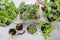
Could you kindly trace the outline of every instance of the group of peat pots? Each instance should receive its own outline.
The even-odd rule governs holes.
[[[47,39],[48,36],[50,36],[50,33],[55,29],[54,26],[53,27],[50,23],[41,21],[36,24],[40,25],[39,26],[34,25],[37,23],[32,24],[29,24],[26,29],[27,30],[23,30],[24,27],[22,23],[18,23],[15,28],[11,28],[8,33],[12,36],[18,35],[22,35],[23,34],[27,31],[27,33],[28,33],[32,35],[36,33],[38,29],[37,27],[39,27],[39,28],[41,31],[44,38]],[[19,32],[22,31],[21,33]]]
[[[16,26],[15,28],[12,28],[9,30],[9,32],[8,32],[10,35],[14,36],[14,35],[21,35],[24,34],[26,31],[23,30],[23,24],[19,23]],[[37,32],[37,28],[36,28],[36,25],[33,24],[34,25],[31,24],[27,27],[27,31],[29,34],[34,34],[35,32]],[[23,32],[20,33],[20,31],[22,31],[23,30]],[[19,32],[18,31],[19,31]],[[18,32],[18,33],[17,33]]]
[[[20,19],[22,19],[24,21],[28,21],[40,19],[40,15],[39,12],[40,14],[39,9],[39,5],[36,4],[32,5],[26,5],[23,1],[18,8],[16,8],[13,2],[4,1],[6,2],[2,3],[0,2],[1,3],[0,6],[1,4],[0,11],[0,26],[3,26],[1,27],[8,25],[12,22],[14,21],[11,21],[15,18],[16,18],[17,15],[20,11],[20,17],[19,15]],[[55,21],[60,21],[60,2],[56,0],[57,1],[53,0],[50,0],[50,2],[48,2],[45,0],[42,5],[44,6],[40,8],[42,9],[44,16],[49,20],[49,24],[48,22],[38,22],[37,25],[38,23],[40,27],[38,28],[40,28],[45,39],[47,39],[48,36],[50,36],[50,33],[53,32],[51,31],[55,29],[54,28],[50,23],[50,22]],[[20,33],[20,35],[25,33],[25,32],[24,30],[21,34],[20,32],[22,29],[23,31],[23,24],[22,23],[18,23],[15,28],[11,28],[8,33],[13,36],[15,35],[19,35]],[[31,24],[26,28],[28,29],[26,29],[29,34],[33,34],[37,32],[37,29],[36,25],[32,24]],[[19,33],[16,32],[18,32],[19,30]],[[2,15],[2,13],[3,13],[3,14]]]
[[[21,33],[17,33],[17,31],[19,31],[23,30],[23,25],[20,23],[19,22],[16,26],[16,28],[11,28],[8,33],[11,35],[17,35],[15,34],[19,35],[20,34],[21,35],[25,33],[25,31],[24,31]]]

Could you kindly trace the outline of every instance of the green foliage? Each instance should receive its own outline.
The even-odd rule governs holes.
[[[39,22],[40,27],[41,25],[41,30],[45,39],[47,39],[48,35],[49,37],[51,32],[53,32],[51,31],[55,29],[54,28],[50,23],[42,22],[43,21]]]
[[[5,3],[8,3],[9,0],[4,0]]]
[[[25,8],[25,2],[22,2],[19,7],[19,11],[22,12],[24,12]]]
[[[7,24],[1,23],[0,22],[0,26],[5,27],[6,25]]]
[[[12,22],[14,18],[16,18],[18,10],[17,12],[18,9],[14,6],[16,5],[11,1],[12,2],[8,2],[8,0],[3,0],[4,3],[3,4],[1,0],[0,9],[0,20],[3,22],[0,22],[0,26],[3,26],[1,25],[5,26],[7,24],[5,24],[7,21],[11,23]]]
[[[20,15],[20,18],[25,20],[29,20],[30,18],[30,17],[29,13],[24,12],[24,13]]]
[[[55,2],[48,2],[45,0],[43,4],[43,5],[45,8],[43,12],[45,17],[56,19],[56,20],[53,21],[59,21],[60,19],[59,20],[60,16],[60,11],[59,13],[60,7],[60,1],[59,0],[55,0]],[[46,2],[46,3],[45,4],[45,2]],[[52,22],[52,19],[51,20]]]
[[[38,6],[37,4],[31,5],[25,5],[25,2],[22,2],[19,7],[20,13],[20,18],[26,20],[28,20],[36,18],[40,18],[40,15],[38,15],[38,8],[37,10]]]

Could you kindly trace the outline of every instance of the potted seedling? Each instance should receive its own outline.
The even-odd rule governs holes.
[[[18,30],[22,30],[23,29],[23,25],[20,23],[19,22],[16,26],[17,31]]]
[[[21,32],[19,31],[22,31],[23,27],[24,26],[20,23],[19,22],[16,26],[16,28],[11,28],[8,33],[11,35],[21,35],[25,33],[25,31]]]
[[[48,22],[57,21],[59,22],[60,20],[60,11],[59,13],[60,9],[60,6],[58,1],[56,0],[57,1],[51,0],[50,1],[50,2],[43,1],[46,3],[43,3],[44,8],[43,6],[42,9],[44,16],[50,21]],[[53,1],[55,2],[52,2]]]
[[[27,31],[29,34],[33,34],[37,32],[37,29],[35,25],[31,25],[31,24],[27,27]]]
[[[10,29],[8,33],[11,35],[15,35],[16,34],[16,30],[13,28],[11,29]]]
[[[5,0],[3,4],[1,1],[0,8],[0,26],[4,27],[10,25],[8,24],[12,23],[13,19],[16,18],[18,10],[17,9],[15,6],[15,4],[11,1],[12,2],[8,2],[8,0],[6,2]]]
[[[20,13],[20,20],[25,21],[37,20],[40,19],[40,16],[39,11],[40,13],[39,7],[41,7],[37,4],[25,4],[25,2],[22,2],[19,7]]]
[[[19,22],[16,26],[16,30],[18,31],[17,35],[21,35],[25,33],[25,30],[21,30],[23,29],[23,25],[20,23]]]
[[[50,23],[43,22],[39,22],[40,27],[41,25],[41,30],[45,39],[47,39],[47,37],[49,37],[51,32],[55,29],[54,28]]]

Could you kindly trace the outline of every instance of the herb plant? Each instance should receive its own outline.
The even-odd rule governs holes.
[[[55,29],[54,28],[50,23],[43,22],[39,22],[40,27],[41,25],[41,30],[45,39],[47,39],[47,37],[49,37],[51,32]]]
[[[22,2],[20,5],[19,9],[20,11],[20,19],[27,20],[33,19],[40,18],[40,15],[38,13],[38,5],[36,4],[31,5],[33,4],[30,5],[26,5],[25,2]]]
[[[60,21],[60,1],[58,0],[50,0],[50,2],[48,2],[45,0],[43,4],[44,7],[42,7],[42,11],[43,11],[45,17],[48,17],[46,18],[50,21],[48,22],[55,21]]]
[[[8,2],[8,0],[4,0],[3,2],[2,1],[0,1],[0,26],[4,27],[10,24],[15,17],[16,18],[17,15],[17,9],[12,1],[11,2]],[[4,2],[4,3],[3,3]]]

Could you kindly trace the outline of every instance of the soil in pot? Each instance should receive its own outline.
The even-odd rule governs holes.
[[[19,24],[16,25],[16,29],[18,30],[22,30],[23,29],[23,25],[19,23]]]
[[[16,30],[14,29],[10,29],[9,32],[10,35],[15,35],[16,34]]]

